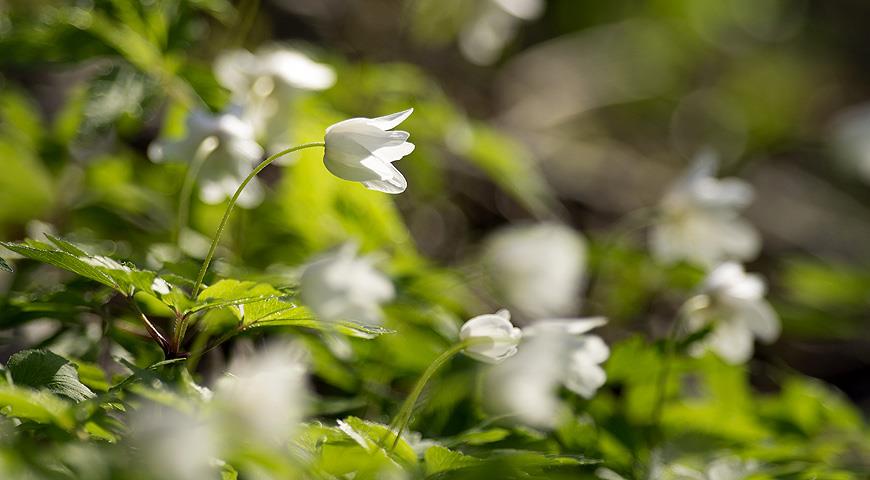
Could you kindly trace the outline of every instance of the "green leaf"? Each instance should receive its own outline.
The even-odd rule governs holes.
[[[325,322],[319,321],[309,316],[298,318],[280,318],[254,322],[247,325],[245,329],[264,327],[283,326],[288,326],[308,328],[320,331],[331,332],[353,337],[368,339],[372,339],[381,335],[394,333],[394,331],[383,327],[346,321],[340,322]],[[299,306],[300,314],[309,315],[307,310]]]
[[[230,279],[225,279],[217,282],[202,291],[197,299],[197,304],[189,309],[186,314],[226,307],[243,305],[277,299],[287,295],[269,284],[249,281],[242,281]]]
[[[70,404],[62,400],[48,391],[39,391],[8,385],[0,386],[0,413],[8,417],[13,417],[43,424],[53,424],[67,431],[74,429],[74,422]]]
[[[240,320],[243,330],[254,328],[281,326],[299,327],[331,332],[349,336],[370,339],[393,331],[378,326],[366,325],[352,321],[332,322],[325,322],[317,320],[308,309],[295,303],[289,293],[265,283],[225,279],[217,282],[202,291],[197,299],[197,305],[188,310],[187,314],[220,308],[235,307],[230,310]]]
[[[157,274],[152,271],[138,269],[126,264],[122,264],[108,257],[97,255],[92,255],[71,243],[53,236],[47,236],[53,245],[33,240],[28,240],[23,243],[12,243],[0,242],[1,245],[12,251],[29,258],[61,268],[106,285],[127,296],[131,296],[139,291],[162,297],[152,290]],[[182,291],[170,285],[173,290]],[[174,304],[164,302],[170,306]]]
[[[394,448],[390,449],[395,439],[395,434],[388,426],[363,420],[356,417],[348,417],[339,422],[339,429],[356,442],[364,449],[369,452],[375,451],[380,449],[387,453],[390,458],[406,467],[411,467],[417,465],[417,456],[414,450],[405,440],[400,438]]]
[[[459,452],[453,451],[439,445],[435,445],[427,449],[424,455],[425,467],[426,476],[437,474],[442,472],[455,470],[478,465],[482,462],[480,459],[463,454]]]
[[[4,247],[23,256],[59,267],[113,288],[119,290],[120,288],[113,279],[98,268],[71,254],[61,250],[57,250],[46,244],[39,242],[31,241],[26,244],[20,244],[0,242]]]
[[[47,350],[23,350],[11,356],[7,364],[8,369],[15,384],[40,389],[44,388],[56,394],[61,395],[78,402],[94,397],[95,395],[88,387],[81,383],[75,366],[66,359]]]

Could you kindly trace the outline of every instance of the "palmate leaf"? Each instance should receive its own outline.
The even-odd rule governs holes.
[[[95,395],[88,387],[81,383],[76,367],[66,359],[47,350],[23,350],[11,356],[7,364],[8,369],[15,384],[22,385],[38,389],[46,389],[54,393],[78,402],[94,397]]]

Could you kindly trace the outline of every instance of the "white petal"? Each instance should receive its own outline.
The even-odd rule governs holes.
[[[381,180],[377,180],[363,181],[362,183],[366,188],[386,193],[395,194],[401,193],[405,191],[407,187],[407,181],[401,173],[390,164],[385,164],[392,170],[392,176]]]
[[[746,325],[754,334],[758,338],[764,342],[771,343],[775,341],[779,336],[781,332],[781,325],[778,317],[776,313],[769,303],[763,300],[749,301],[742,302],[743,308],[742,313],[745,319]]]
[[[722,359],[731,364],[739,364],[744,363],[750,359],[753,353],[753,337],[752,333],[746,325],[742,321],[736,320],[727,320],[725,321],[720,321],[710,335],[710,346]]]
[[[413,107],[403,111],[372,119],[368,119],[367,123],[382,130],[389,130],[397,126],[410,116],[413,112]]]
[[[607,319],[603,317],[594,317],[582,319],[550,319],[540,320],[528,327],[524,328],[524,333],[532,336],[547,332],[560,333],[571,335],[580,335],[607,323]]]
[[[609,357],[610,353],[610,349],[600,337],[593,335],[586,335],[579,338],[582,342],[578,347],[576,351],[581,353],[585,358],[594,363],[599,364],[605,362]]]
[[[564,382],[566,387],[581,396],[588,399],[592,398],[600,387],[606,382],[606,374],[603,369],[596,364],[588,361],[580,357],[572,357],[566,377]]]
[[[413,152],[415,148],[414,144],[409,142],[405,142],[399,145],[381,147],[371,152],[376,156],[390,162],[397,161]]]
[[[753,274],[747,274],[739,283],[732,285],[722,292],[730,297],[748,300],[757,300],[762,298],[766,291],[766,286],[764,281],[759,275]]]

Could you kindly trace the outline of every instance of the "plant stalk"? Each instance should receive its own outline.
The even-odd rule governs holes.
[[[238,198],[247,185],[260,171],[280,157],[299,150],[315,147],[324,147],[326,143],[320,142],[310,142],[285,149],[270,156],[254,168],[252,172],[245,178],[231,198],[216,232],[207,255],[200,269],[199,274],[194,287],[192,297],[195,299],[198,295],[201,288],[205,276],[228,220]]]

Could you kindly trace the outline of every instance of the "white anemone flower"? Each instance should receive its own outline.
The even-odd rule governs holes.
[[[586,249],[584,237],[572,228],[558,223],[542,223],[529,225],[511,226],[494,233],[484,244],[483,264],[498,296],[512,309],[519,311],[525,318],[551,318],[575,314],[579,307],[580,292],[584,279],[586,259]]]
[[[414,109],[409,109],[404,111],[376,118],[351,118],[332,125],[326,129],[325,141],[324,164],[331,173],[340,178],[351,181],[361,182],[366,188],[392,194],[402,193],[407,188],[407,180],[391,163],[411,153],[416,146],[408,141],[409,133],[404,131],[390,131],[410,116]]]
[[[522,331],[511,324],[510,319],[510,313],[503,309],[493,314],[488,314],[477,316],[467,321],[460,329],[460,340],[472,342],[462,351],[467,355],[477,360],[488,363],[499,363],[517,353],[517,347],[522,337]]]
[[[272,344],[263,350],[234,360],[226,376],[220,379],[216,384],[212,401],[214,420],[219,425],[228,442],[237,442],[239,438],[254,442],[260,445],[280,447],[289,439],[299,423],[303,420],[308,405],[309,395],[304,351],[294,345],[282,344]]]
[[[373,267],[374,259],[356,256],[357,248],[354,244],[346,244],[335,253],[322,257],[309,265],[303,271],[300,282],[300,294],[302,302],[312,310],[317,317],[324,321],[356,321],[366,324],[380,324],[382,320],[381,305],[393,299],[396,293],[390,279]]]
[[[324,90],[335,84],[336,74],[328,65],[316,62],[301,52],[285,46],[269,45],[258,49],[255,53],[242,49],[230,50],[219,55],[214,64],[214,72],[219,83],[231,92],[233,101],[244,106],[244,116],[255,128],[258,138],[263,138],[271,150],[290,143],[289,135],[292,117],[288,112],[299,92]]]
[[[197,163],[202,161],[202,166],[199,170],[200,199],[207,204],[216,204],[233,195],[239,186],[261,159],[264,153],[262,147],[255,140],[253,127],[239,116],[237,112],[231,111],[215,115],[199,110],[189,112],[186,121],[186,132],[182,138],[162,139],[150,145],[148,154],[153,162],[162,162],[166,160],[189,162],[193,168],[197,168]],[[244,208],[251,208],[259,204],[263,195],[262,187],[255,177],[245,188],[238,199],[238,205]]]
[[[769,343],[775,341],[779,336],[781,328],[779,320],[774,310],[764,298],[766,287],[764,281],[759,275],[746,273],[742,265],[735,263],[725,263],[715,268],[708,276],[704,283],[702,293],[689,300],[683,308],[686,329],[692,333],[712,325],[712,331],[704,341],[695,344],[691,353],[698,356],[710,348],[728,363],[735,364],[744,363],[753,355],[753,338]]]
[[[725,261],[734,260],[742,261],[754,258],[758,253],[761,243],[759,234],[750,224],[739,216],[739,212],[751,203],[754,193],[752,187],[742,180],[735,178],[718,179],[714,177],[718,163],[712,155],[706,154],[699,157],[692,169],[669,190],[660,203],[661,218],[651,231],[650,246],[655,257],[666,264],[685,260],[709,267]]]
[[[570,412],[559,397],[559,390],[562,386],[587,399],[592,398],[606,380],[606,374],[600,365],[609,357],[609,349],[600,337],[586,334],[591,330],[606,323],[604,318],[542,320],[522,330],[524,339],[516,356],[494,367],[488,373],[485,385],[489,407],[499,414],[515,416],[520,422],[538,428],[553,429]]]

